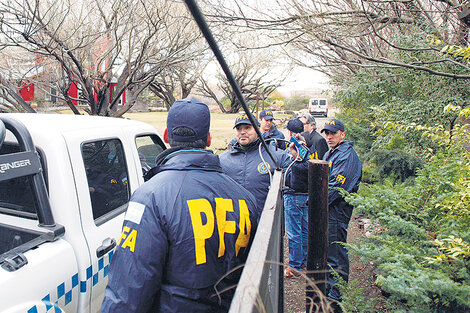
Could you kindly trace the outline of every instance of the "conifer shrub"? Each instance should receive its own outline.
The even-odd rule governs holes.
[[[347,200],[356,207],[357,211],[371,216],[380,226],[375,234],[364,242],[349,246],[351,252],[362,256],[376,265],[377,278],[376,282],[389,297],[394,306],[404,311],[421,312],[461,312],[470,311],[470,164],[469,153],[456,145],[435,155],[421,168],[416,170],[416,177],[412,184],[400,183],[393,177],[385,180],[381,183],[362,186],[358,193],[347,196]]]
[[[397,150],[380,150],[372,152],[370,160],[376,164],[374,171],[375,176],[380,178],[385,177],[393,177],[396,183],[398,181],[405,182],[408,178],[416,176],[417,170],[423,167],[423,161],[419,158],[412,155],[405,151]]]

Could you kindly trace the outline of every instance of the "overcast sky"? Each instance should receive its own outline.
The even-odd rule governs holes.
[[[290,96],[293,92],[300,92],[304,91],[306,94],[310,92],[317,92],[320,90],[328,89],[327,77],[321,73],[310,69],[300,67],[296,67],[289,77],[285,81],[284,85],[277,90],[286,96]]]

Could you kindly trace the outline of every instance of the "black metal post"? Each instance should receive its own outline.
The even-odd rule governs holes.
[[[316,285],[317,289],[311,283],[307,283],[306,294],[306,312],[311,312],[313,301],[317,301],[326,294],[328,235],[328,187],[329,169],[328,162],[320,160],[310,160],[308,170],[308,240],[307,263],[307,277]],[[319,295],[318,291],[322,291],[323,295]]]
[[[37,198],[38,204],[38,209],[37,213],[40,226],[48,227],[52,227],[56,225],[53,218],[49,201],[42,168],[41,168],[39,172],[32,176],[33,184],[33,190]],[[31,151],[36,153],[37,160],[40,165],[39,158],[28,130],[22,123],[8,116],[3,116],[2,121],[7,129],[11,131],[16,138],[22,151]]]
[[[239,86],[228,66],[222,53],[219,48],[205,19],[195,0],[184,0],[189,10],[203,35],[214,54],[226,76],[234,92],[248,117],[251,122],[253,127],[261,140],[261,143],[270,157],[277,169],[281,169],[279,165],[269,149],[259,129],[256,119],[250,111]],[[264,102],[264,95],[263,100]]]

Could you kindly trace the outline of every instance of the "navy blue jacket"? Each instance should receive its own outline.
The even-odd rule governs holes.
[[[280,131],[279,131],[275,125],[272,125],[271,129],[267,132],[263,132],[262,135],[265,140],[268,139],[285,139],[285,138],[284,134]],[[280,141],[271,141],[270,143],[284,150],[289,145],[284,141],[278,140]]]
[[[108,282],[102,307],[103,312],[226,312],[229,307],[235,288],[221,293],[218,298],[217,293],[237,284],[242,270],[234,269],[244,263],[258,223],[259,215],[253,195],[222,172],[218,156],[207,150],[180,150],[167,155],[155,171],[156,175],[136,190],[131,199],[124,222],[122,234],[111,263]]]
[[[94,209],[93,213],[95,218],[109,212],[108,206],[112,200],[119,196],[120,193],[124,191],[126,187],[121,180],[119,180],[94,168],[88,168],[86,171],[88,184],[90,188],[90,196],[92,204]],[[127,178],[126,181],[127,184]]]
[[[324,156],[323,160],[329,161],[329,202],[330,206],[336,200],[342,198],[339,192],[335,187],[338,187],[344,189],[349,192],[356,192],[362,177],[362,165],[356,153],[353,148],[353,141],[345,141],[332,150],[330,149]],[[287,180],[287,184],[292,188],[298,192],[308,192],[308,163],[304,162],[295,162],[291,169],[291,175],[288,176]]]
[[[93,168],[90,168],[86,170],[89,187],[91,187],[94,189],[94,193],[99,194],[107,195],[109,199],[115,196],[117,192],[121,190],[122,186],[121,182],[111,176]]]
[[[269,170],[265,165],[259,154],[259,146],[262,142],[258,139],[253,142],[244,150],[236,140],[231,142],[230,150],[225,152],[220,155],[220,162],[224,172],[251,192],[255,197],[259,207],[263,209],[269,188],[270,182],[269,172],[274,173],[275,166],[264,147],[261,149],[264,160],[269,164]],[[283,169],[287,169],[289,165],[292,161],[286,150],[276,149],[274,145],[268,144],[268,147],[279,166]]]
[[[338,187],[350,192],[356,192],[362,177],[362,165],[357,154],[353,148],[353,141],[344,141],[333,149],[330,149],[325,155],[323,159],[329,162],[330,169],[329,174],[329,203],[330,209],[329,218],[345,222],[348,222],[351,214],[351,212],[343,212],[343,209],[335,210],[336,206],[333,204],[343,199],[342,198],[340,192],[334,187]]]
[[[270,138],[274,138],[285,139],[285,138],[284,134],[280,131],[279,131],[275,125],[272,125],[271,129],[267,132],[262,133],[263,138],[267,139]]]
[[[304,195],[308,194],[308,160],[314,159],[318,159],[318,154],[314,146],[312,145],[308,147],[309,153],[306,160],[300,161],[296,161],[291,168],[289,175],[286,176],[286,180],[285,185],[291,187],[284,190],[284,194],[289,194]],[[302,140],[306,138],[301,138]]]

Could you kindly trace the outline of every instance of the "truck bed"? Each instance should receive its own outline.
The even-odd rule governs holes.
[[[62,225],[58,225],[45,229],[41,231],[19,227],[11,225],[0,223],[0,266],[9,271],[14,271],[20,268],[27,263],[27,259],[22,254],[33,249],[46,242],[51,242],[56,240],[64,234],[65,230]]]
[[[30,230],[20,228],[13,226],[2,224],[0,224],[0,261],[4,253],[9,251],[31,241],[40,237],[42,234],[38,232]]]

